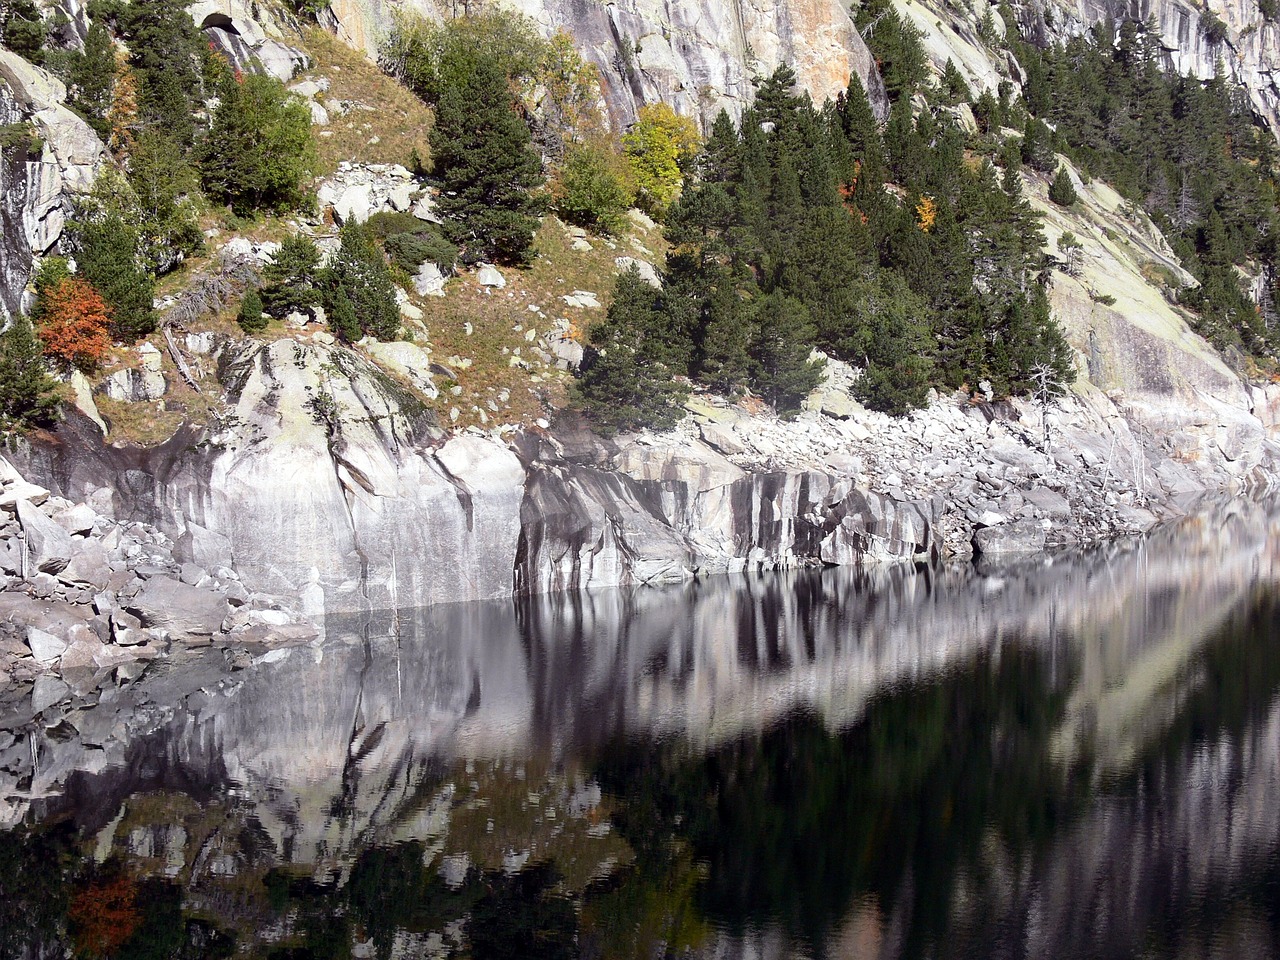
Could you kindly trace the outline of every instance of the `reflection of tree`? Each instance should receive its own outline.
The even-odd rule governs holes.
[[[655,955],[655,945],[661,945],[665,956],[684,956],[693,952],[707,940],[711,929],[696,906],[697,889],[706,874],[694,862],[687,842],[672,839],[664,843],[651,843],[638,853],[636,861],[629,870],[607,881],[584,902],[579,936],[583,956],[605,960],[647,960]]]
[[[864,721],[844,733],[832,734],[814,716],[800,715],[759,738],[745,737],[704,757],[690,756],[676,745],[622,747],[606,757],[599,768],[603,783],[623,799],[617,825],[639,853],[676,835],[689,839],[695,856],[710,866],[699,900],[708,915],[734,929],[775,919],[820,951],[857,892],[874,893],[884,907],[906,910],[911,940],[941,934],[950,912],[946,894],[960,866],[975,861],[991,828],[1014,851],[1043,842],[1083,796],[1085,786],[1054,770],[1046,746],[1065,702],[1066,690],[1052,683],[1049,663],[1038,654],[1010,645],[997,662],[984,659],[970,669],[939,680],[897,689],[871,703]]]
[[[138,889],[134,880],[122,872],[114,872],[92,880],[73,895],[67,913],[70,922],[77,955],[86,958],[102,958],[111,956],[132,937],[141,920],[137,902]]]
[[[23,828],[0,832],[0,957],[61,955],[62,951],[55,949],[68,901],[67,878],[69,870],[73,832],[67,823],[32,833]]]

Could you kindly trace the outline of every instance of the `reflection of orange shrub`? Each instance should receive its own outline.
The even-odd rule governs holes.
[[[114,877],[96,880],[73,896],[68,911],[77,956],[88,958],[103,958],[111,955],[133,935],[139,924],[140,918],[136,903],[137,887],[132,879],[123,874]]]
[[[110,346],[109,326],[110,311],[100,295],[87,281],[74,277],[66,277],[42,294],[38,334],[43,342],[45,355],[83,370],[91,370],[102,360]]]

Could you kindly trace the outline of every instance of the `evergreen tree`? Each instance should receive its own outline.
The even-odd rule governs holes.
[[[642,280],[637,270],[633,267],[618,277],[613,298],[605,320],[593,327],[589,334],[590,345],[574,389],[575,402],[602,432],[609,434],[647,427],[659,430],[668,429],[678,421],[686,391],[673,380],[673,371],[662,359],[669,351],[660,333],[666,325],[660,293]]]
[[[128,182],[133,192],[132,202],[138,217],[141,254],[149,269],[157,275],[170,271],[187,257],[204,249],[204,239],[197,220],[194,198],[199,192],[196,173],[187,162],[179,145],[159,132],[145,130],[136,140],[129,156]]]
[[[124,221],[118,213],[111,212],[97,219],[75,225],[73,240],[79,272],[102,296],[111,308],[111,328],[113,337],[127,343],[132,343],[154,331],[153,281],[140,264],[138,231]]]
[[[102,22],[95,21],[88,30],[82,53],[72,55],[69,65],[68,76],[71,93],[69,103],[105,141],[110,133],[109,117],[116,72],[116,56],[109,32]]]
[[[138,80],[138,112],[143,125],[161,132],[185,148],[193,142],[195,134],[195,117],[205,93],[202,72],[207,45],[184,5],[176,0],[132,0],[113,8],[119,28],[128,43],[131,67]]]
[[[774,407],[777,412],[784,415],[798,411],[800,404],[821,380],[821,364],[809,361],[814,332],[807,308],[798,300],[775,292],[760,299],[754,306],[751,342],[749,347],[750,381],[753,390]]]
[[[314,160],[310,114],[305,102],[289,93],[281,82],[262,73],[228,78],[220,87],[220,103],[214,112],[211,129],[199,150],[199,163],[206,192],[212,199],[229,204],[235,212],[246,215],[256,210],[281,211],[300,207],[304,200],[303,184]]]
[[[42,347],[29,321],[22,317],[14,317],[0,336],[0,434],[33,427],[54,425],[59,417],[59,402],[56,392],[57,382],[49,375]]]
[[[277,318],[282,318],[292,312],[306,313],[321,302],[321,294],[316,288],[320,254],[314,242],[303,234],[292,234],[283,241],[280,249],[263,269],[263,283],[260,289],[260,295],[267,311]]]
[[[248,334],[254,334],[266,329],[268,321],[264,314],[263,301],[256,288],[250,288],[246,293],[242,301],[237,317],[237,321],[241,328]]]
[[[39,9],[32,0],[7,0],[0,8],[0,44],[37,66],[43,64],[46,40],[46,28]]]
[[[1079,201],[1069,174],[1064,167],[1059,167],[1049,187],[1048,196],[1050,201],[1060,206],[1068,207]]]
[[[430,139],[436,177],[441,189],[439,208],[448,218],[444,227],[447,238],[461,247],[463,259],[469,262],[490,259],[518,265],[529,262],[539,203],[530,192],[542,182],[541,160],[532,148],[530,130],[515,112],[504,71],[493,57],[477,54],[466,70],[460,63],[450,71],[457,79],[442,90]]]
[[[385,341],[394,340],[400,326],[400,316],[393,283],[384,255],[368,227],[352,222],[342,227],[340,246],[322,276],[326,308],[330,313],[331,326],[336,335],[350,342],[366,334]]]

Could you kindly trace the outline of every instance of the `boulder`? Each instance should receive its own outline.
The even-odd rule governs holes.
[[[220,631],[222,622],[229,613],[229,606],[221,595],[213,591],[193,586],[167,576],[155,576],[146,581],[142,588],[126,605],[129,611],[140,618],[144,626],[164,628],[176,635],[193,636],[208,636]]]
[[[117,371],[107,378],[100,389],[110,399],[122,402],[148,402],[158,400],[165,394],[167,385],[162,372],[158,369],[125,369]]]
[[[387,195],[387,200],[393,210],[400,212],[409,210],[412,202],[411,198],[412,186],[406,182],[391,187]]]
[[[110,583],[113,574],[107,549],[101,541],[93,539],[72,541],[72,555],[69,563],[58,574],[58,579],[68,585],[88,585],[98,589],[106,588]]]
[[[421,220],[438,224],[442,224],[443,220],[437,211],[435,201],[428,195],[423,194],[413,203],[411,211],[414,216]]]
[[[984,557],[995,558],[1038,553],[1043,550],[1046,538],[1046,529],[1039,521],[1019,521],[982,528],[974,532],[972,543],[974,551]]]
[[[77,504],[58,513],[53,517],[54,522],[70,533],[86,535],[91,532],[98,516],[91,508],[84,504]]]
[[[27,630],[27,643],[36,661],[42,663],[50,663],[58,659],[65,651],[68,645],[66,640],[34,626],[29,626]]]
[[[419,269],[413,280],[413,286],[417,293],[422,296],[445,297],[445,277],[436,262],[426,261]]]
[[[374,211],[371,189],[368,184],[352,184],[345,187],[333,202],[334,217],[341,225],[349,222],[364,223]]]
[[[227,537],[196,524],[188,522],[185,530],[175,543],[175,555],[179,560],[193,562],[207,569],[212,569],[220,566],[229,567],[232,563],[232,547]]]
[[[639,274],[641,279],[655,289],[661,289],[662,285],[661,279],[655,266],[648,261],[630,256],[617,257],[615,262],[619,272],[625,272],[634,267]]]
[[[55,574],[66,568],[73,555],[73,547],[70,534],[47,517],[28,501],[17,501],[17,513],[25,534],[33,568],[42,572]]]
[[[49,708],[57,704],[70,695],[70,687],[64,681],[52,676],[45,675],[36,678],[33,688],[31,709],[33,714],[40,714]]]
[[[369,353],[379,364],[410,381],[416,388],[430,398],[435,398],[438,392],[431,378],[430,369],[431,364],[430,355],[416,344],[403,341],[382,342],[374,341],[365,346]]]
[[[482,286],[500,289],[506,287],[506,280],[498,269],[492,265],[488,264],[480,264],[476,274],[476,281]]]

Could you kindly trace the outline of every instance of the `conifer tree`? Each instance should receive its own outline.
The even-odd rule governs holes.
[[[153,305],[153,281],[140,263],[138,230],[124,221],[118,212],[111,211],[97,219],[77,224],[74,233],[75,254],[80,274],[96,289],[111,308],[111,331],[116,339],[131,343],[151,333],[155,328]]]
[[[1078,198],[1071,179],[1065,167],[1059,167],[1049,187],[1048,196],[1051,202],[1064,207],[1068,207],[1077,202]]]
[[[228,204],[241,215],[258,210],[282,211],[300,206],[304,200],[303,183],[315,157],[309,109],[301,99],[289,93],[281,82],[262,73],[227,77],[220,89],[220,102],[213,115],[211,130],[198,151],[201,174],[206,191],[212,199]]]
[[[291,312],[307,312],[320,302],[321,296],[316,287],[320,254],[314,242],[303,234],[292,234],[283,241],[280,249],[264,268],[260,295],[266,311],[281,319]]]
[[[801,401],[820,383],[822,366],[809,360],[814,333],[808,310],[799,300],[774,292],[762,298],[754,305],[751,341],[748,352],[750,361],[750,382],[752,389],[783,415],[798,411]]]
[[[56,393],[57,383],[49,374],[41,345],[27,319],[21,316],[12,318],[7,329],[0,333],[0,434],[40,426],[51,426],[59,419],[59,401]]]
[[[256,288],[250,288],[246,293],[242,301],[237,317],[237,322],[244,331],[249,334],[260,332],[269,325],[264,313],[262,298]]]
[[[605,320],[594,326],[589,333],[590,346],[575,387],[575,402],[603,433],[609,434],[646,427],[662,430],[671,427],[681,416],[680,406],[686,391],[672,379],[673,371],[663,359],[669,349],[660,334],[665,324],[660,294],[643,280],[633,266],[617,278],[614,296]]]
[[[71,92],[70,104],[105,141],[110,132],[109,114],[112,104],[112,92],[115,84],[116,56],[109,32],[102,22],[96,21],[88,29],[82,53],[72,55],[68,69]]]
[[[515,112],[504,71],[493,58],[478,52],[470,64],[459,64],[450,71],[457,79],[442,90],[430,139],[436,178],[442,190],[438,208],[448,217],[444,228],[447,238],[462,248],[463,259],[468,262],[490,259],[519,265],[530,261],[539,205],[530,192],[542,182],[541,160],[533,149],[529,128]]]
[[[385,258],[370,229],[352,221],[342,228],[340,246],[322,276],[326,306],[334,333],[346,341],[358,340],[363,333],[385,341],[394,340],[400,326],[400,315],[393,282]]]

